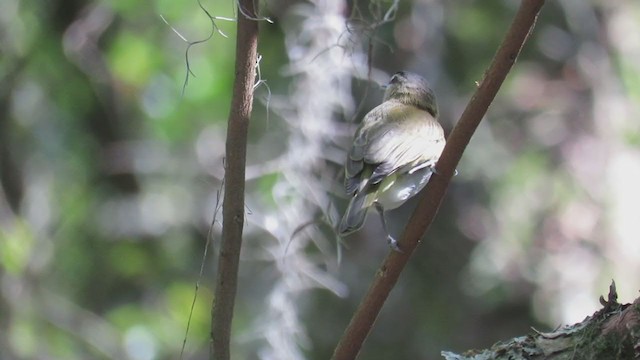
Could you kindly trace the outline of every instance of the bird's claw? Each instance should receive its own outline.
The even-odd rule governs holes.
[[[433,166],[431,170],[432,172],[433,173],[437,175],[440,175],[439,171],[434,167]],[[454,170],[453,176],[457,176],[458,175],[458,171],[459,170],[455,169]]]
[[[403,253],[398,244],[397,240],[390,235],[388,235],[387,238],[389,245],[394,251],[401,253]]]

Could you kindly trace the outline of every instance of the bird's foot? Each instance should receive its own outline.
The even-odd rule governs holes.
[[[437,174],[435,175],[440,175],[439,171],[437,171],[436,167],[432,167],[431,169],[432,173]],[[456,169],[454,169],[454,172],[453,176],[457,176],[458,174],[458,170]]]
[[[387,239],[390,247],[395,251],[401,253],[403,253],[398,244],[397,240],[390,235],[387,235]]]

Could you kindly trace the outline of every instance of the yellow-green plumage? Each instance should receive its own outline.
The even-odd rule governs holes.
[[[423,78],[415,74],[400,71],[393,76],[385,92],[383,103],[372,110],[366,115],[356,132],[345,166],[345,185],[347,193],[353,196],[338,228],[340,235],[346,235],[361,228],[366,218],[368,209],[372,206],[376,207],[381,214],[385,228],[383,211],[398,207],[421,190],[426,184],[441,153],[445,143],[443,130],[437,120],[438,113],[434,93]],[[395,240],[387,233],[389,241],[395,246]]]

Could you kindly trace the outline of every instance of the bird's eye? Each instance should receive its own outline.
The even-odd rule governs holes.
[[[404,72],[396,72],[391,78],[390,83],[396,83],[400,81],[401,79],[405,77],[405,76]]]

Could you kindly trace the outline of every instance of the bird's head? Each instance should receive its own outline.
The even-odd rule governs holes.
[[[384,101],[391,100],[396,100],[408,105],[413,105],[428,112],[437,119],[438,112],[435,95],[433,91],[429,86],[428,82],[422,76],[409,72],[401,71],[394,74],[385,88]]]

